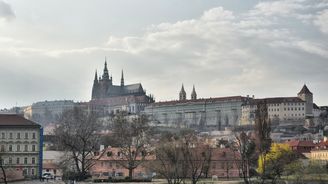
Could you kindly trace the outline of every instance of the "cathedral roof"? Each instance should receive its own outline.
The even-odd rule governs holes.
[[[298,94],[312,94],[312,92],[308,89],[306,85],[304,83],[304,85],[301,90]]]

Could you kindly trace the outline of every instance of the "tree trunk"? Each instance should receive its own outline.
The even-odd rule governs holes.
[[[7,184],[7,178],[5,170],[1,162],[1,167],[0,165],[3,175],[3,179],[5,184]],[[1,161],[2,161],[2,160],[1,159]]]
[[[133,168],[129,168],[129,176],[130,180],[132,180],[133,174]]]

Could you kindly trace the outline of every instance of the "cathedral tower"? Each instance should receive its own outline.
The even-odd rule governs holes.
[[[92,99],[93,99],[97,97],[98,97],[99,89],[99,83],[97,74],[97,70],[96,69],[94,81],[92,89]]]
[[[122,69],[121,78],[121,85],[123,88],[124,84],[124,76],[123,71]]]
[[[186,93],[184,89],[184,85],[182,83],[182,87],[179,94],[179,100],[181,101],[186,100]]]
[[[313,117],[313,96],[312,92],[308,89],[306,85],[304,83],[304,85],[301,90],[298,94],[298,97],[304,101],[305,101],[305,115],[308,117]]]
[[[197,94],[195,90],[195,86],[193,84],[193,89],[191,94],[191,98],[192,100],[196,100],[197,98]]]

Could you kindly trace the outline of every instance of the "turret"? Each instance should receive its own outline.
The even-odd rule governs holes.
[[[193,84],[193,89],[191,94],[191,98],[192,100],[196,100],[197,98],[197,94],[195,90],[195,86]]]
[[[308,89],[306,85],[304,83],[304,85],[298,94],[298,97],[304,101],[305,101],[305,115],[308,117],[313,117],[313,96],[312,92]]]
[[[182,83],[182,87],[179,94],[179,100],[181,101],[186,100],[186,93],[184,89],[184,85]]]

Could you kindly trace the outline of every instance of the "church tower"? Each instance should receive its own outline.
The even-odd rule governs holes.
[[[313,96],[312,92],[308,89],[306,85],[304,83],[304,85],[301,90],[298,94],[298,97],[304,101],[305,101],[305,115],[308,117],[313,117]]]
[[[195,86],[193,84],[193,89],[191,95],[191,100],[196,100],[197,98],[197,94],[195,90]]]
[[[98,96],[99,87],[99,83],[97,74],[97,70],[95,73],[95,75],[92,91],[92,99],[99,97]]]
[[[121,78],[121,87],[124,87],[124,76],[123,71],[122,69]]]
[[[179,94],[179,100],[181,101],[186,100],[186,93],[184,89],[184,85],[182,83],[182,87]]]

